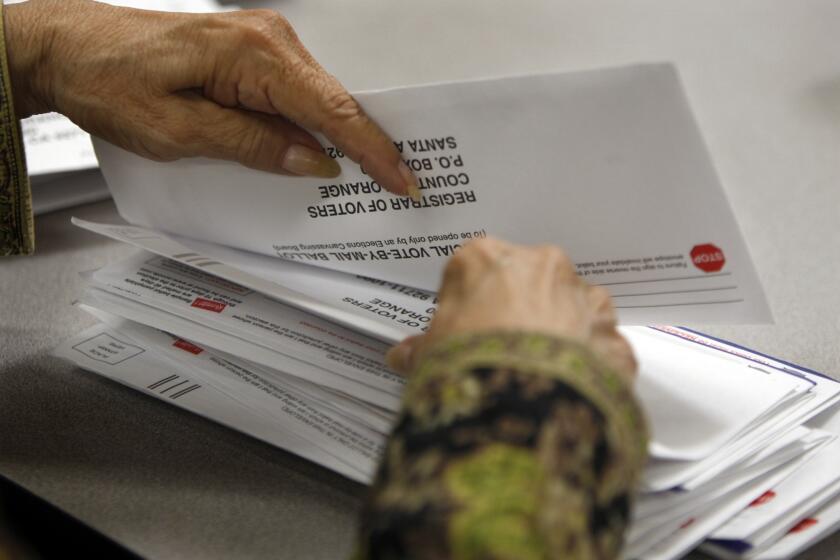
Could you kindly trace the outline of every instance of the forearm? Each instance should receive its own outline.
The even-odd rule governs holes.
[[[403,414],[391,438],[362,520],[359,556],[383,558],[609,558],[618,555],[635,485],[646,456],[644,421],[626,380],[604,367],[581,345],[544,336],[521,334],[484,334],[450,339],[426,356],[407,386]]]

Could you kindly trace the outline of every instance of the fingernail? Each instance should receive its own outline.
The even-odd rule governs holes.
[[[412,172],[406,164],[402,161],[399,162],[398,169],[400,174],[406,185],[406,194],[413,200],[417,202],[421,201],[421,194],[418,186],[417,185],[417,180]]]
[[[390,349],[385,356],[385,360],[388,367],[397,372],[404,372],[407,368],[410,360],[412,348],[406,344],[398,344]]]
[[[282,166],[285,170],[298,175],[319,177],[324,178],[332,178],[338,176],[341,171],[340,165],[334,160],[321,152],[300,144],[293,144],[287,150],[283,160]]]
[[[422,197],[420,190],[418,186],[413,184],[407,185],[407,194],[412,200],[416,202],[420,202]]]

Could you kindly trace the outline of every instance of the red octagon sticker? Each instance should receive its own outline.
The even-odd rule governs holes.
[[[724,254],[722,250],[713,244],[701,244],[692,248],[690,255],[692,261],[696,267],[708,273],[713,272],[717,272],[722,269],[726,262]]]

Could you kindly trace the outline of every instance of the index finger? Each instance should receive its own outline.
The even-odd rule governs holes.
[[[364,171],[388,191],[418,199],[420,195],[416,178],[404,162],[393,141],[372,118],[368,116],[359,104],[337,79],[302,56],[280,80],[271,80],[268,93],[271,103],[286,116],[305,128],[323,133],[339,149],[351,159],[362,166]]]

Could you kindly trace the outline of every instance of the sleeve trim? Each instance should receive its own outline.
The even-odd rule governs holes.
[[[27,173],[20,124],[15,115],[11,87],[5,38],[5,20],[3,14],[3,2],[0,0],[0,45],[0,70],[2,77],[0,88],[0,256],[30,254],[34,251],[34,223],[32,211],[31,193]]]

